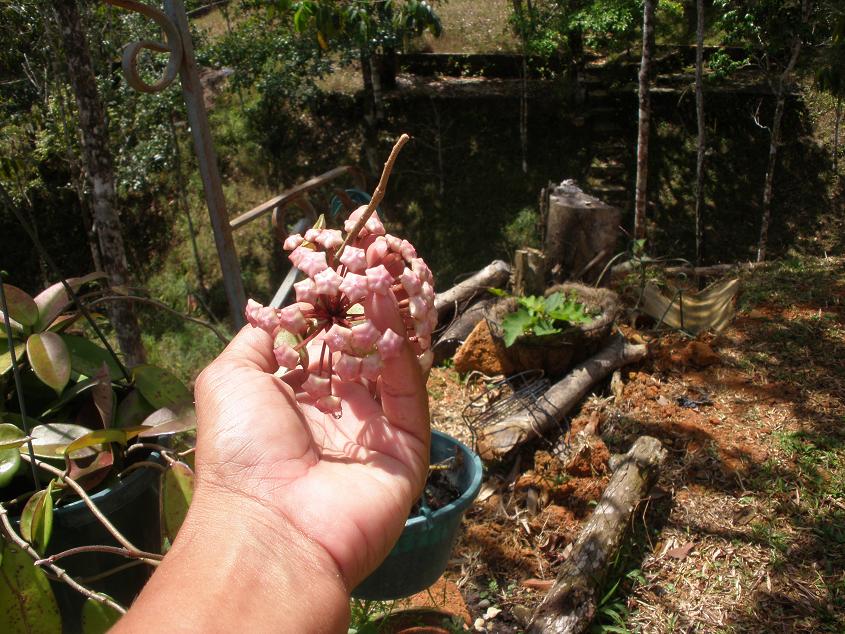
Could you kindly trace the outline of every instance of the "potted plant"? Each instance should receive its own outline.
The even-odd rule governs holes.
[[[532,369],[543,369],[548,376],[561,375],[571,366],[589,357],[602,347],[611,333],[613,325],[619,313],[618,297],[610,290],[590,287],[574,283],[568,283],[550,287],[543,296],[512,296],[498,289],[489,289],[493,293],[507,298],[496,306],[487,321],[493,337],[504,343],[509,358],[516,372]]]
[[[478,495],[482,480],[482,464],[479,456],[453,437],[433,430],[430,455],[431,470],[423,496],[407,521],[399,539],[381,565],[351,593],[354,598],[370,600],[390,600],[410,596],[432,585],[445,570],[463,515]]]
[[[0,284],[0,534],[2,538],[0,605],[6,609],[11,631],[105,631],[137,594],[184,516],[192,472],[175,449],[162,446],[162,435],[190,429],[194,423],[191,392],[166,370],[149,364],[128,369],[113,352],[98,325],[76,293],[105,276],[97,273],[61,281],[33,297],[13,285]],[[106,288],[85,297],[102,296]]]

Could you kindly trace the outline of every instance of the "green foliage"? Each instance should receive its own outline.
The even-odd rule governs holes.
[[[530,55],[549,56],[560,53],[579,58],[583,52],[584,46],[616,49],[627,46],[641,19],[641,3],[637,0],[542,0],[525,5],[511,16],[515,31],[524,37],[527,51]]]
[[[579,302],[572,294],[568,296],[561,292],[556,292],[546,297],[532,296],[516,297],[518,306],[517,310],[505,316],[502,322],[505,344],[509,347],[522,335],[531,334],[541,336],[561,333],[567,325],[580,325],[590,323],[593,319],[583,304]],[[491,288],[489,292],[501,296],[507,296],[506,292]]]
[[[517,214],[510,223],[503,228],[503,235],[506,248],[510,251],[525,247],[540,247],[539,233],[538,229],[539,225],[539,215],[533,207],[524,207]]]
[[[45,572],[39,567],[33,566],[29,555],[3,535],[0,540],[0,612],[3,616],[5,632],[12,634],[35,632],[46,634],[57,634],[62,631],[58,607],[56,600]]]

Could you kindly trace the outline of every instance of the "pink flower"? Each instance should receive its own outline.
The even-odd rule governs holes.
[[[287,251],[292,251],[301,245],[303,241],[303,236],[299,234],[290,234],[285,240],[283,245],[283,249]]]
[[[294,284],[297,302],[280,310],[262,306],[251,299],[246,308],[247,319],[255,327],[262,328],[274,336],[273,353],[280,368],[292,369],[301,368],[305,376],[296,394],[297,400],[336,417],[341,416],[341,399],[335,394],[333,381],[356,382],[368,388],[382,376],[385,361],[389,362],[400,354],[406,341],[410,342],[424,371],[432,366],[431,333],[437,322],[432,273],[408,241],[386,233],[380,219],[375,213],[365,222],[358,236],[348,236],[346,244],[340,230],[311,228],[302,235],[294,234],[285,239],[284,248],[291,252],[288,259],[307,277]],[[377,294],[397,303],[405,327],[400,332],[378,327],[364,311],[368,299]],[[361,207],[353,212],[343,225],[348,234],[367,208]],[[343,251],[338,258],[337,252],[343,243]]]
[[[296,367],[300,360],[299,354],[289,345],[282,343],[273,349],[275,358],[281,368],[282,367],[292,369]]]
[[[380,264],[377,266],[369,268],[365,271],[370,288],[372,291],[382,295],[386,294],[391,289],[393,278],[384,265]]]
[[[390,329],[387,329],[378,342],[378,349],[382,359],[390,359],[399,355],[404,339],[404,338]]]
[[[346,245],[344,250],[340,258],[340,262],[348,268],[348,270],[354,273],[361,273],[367,268],[366,254],[363,249]]]
[[[315,283],[312,279],[308,278],[296,283],[293,285],[298,302],[305,302],[310,304],[314,304],[318,296]]]
[[[299,305],[293,304],[278,311],[279,324],[284,329],[292,333],[299,333],[306,328],[306,320]]]
[[[316,288],[318,294],[332,295],[337,293],[343,280],[337,272],[330,268],[328,268],[313,276]]]
[[[338,289],[344,293],[352,304],[358,303],[366,297],[369,291],[369,284],[366,276],[353,273],[347,273],[344,277]]]
[[[245,311],[245,315],[248,321],[252,326],[260,328],[269,334],[274,335],[276,330],[279,326],[279,319],[276,310],[270,307],[265,307],[249,298]]]
[[[301,271],[310,277],[313,277],[324,270],[328,267],[326,257],[326,253],[322,252],[306,250],[298,265],[296,265]]]

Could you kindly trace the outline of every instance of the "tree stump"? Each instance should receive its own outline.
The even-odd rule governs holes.
[[[518,296],[535,295],[542,294],[546,286],[545,281],[545,256],[541,250],[530,248],[516,250],[514,257],[514,270],[513,293]]]
[[[667,453],[658,439],[644,435],[638,439],[628,452],[615,461],[615,470],[590,519],[579,535],[568,558],[561,567],[554,585],[536,610],[527,630],[530,634],[575,634],[587,631],[595,615],[600,597],[599,592],[609,566],[620,546],[630,524],[632,514],[656,480]]]
[[[614,254],[618,240],[621,211],[583,192],[573,180],[565,180],[551,191],[546,221],[545,253],[547,271],[555,281],[580,280],[589,284],[595,282]]]

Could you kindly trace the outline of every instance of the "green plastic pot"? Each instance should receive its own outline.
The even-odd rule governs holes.
[[[440,432],[432,431],[430,462],[436,463],[455,455],[456,449],[462,454],[463,460],[457,479],[461,495],[456,500],[435,511],[424,509],[420,515],[408,519],[400,538],[382,564],[351,593],[354,598],[369,600],[392,600],[410,596],[432,585],[445,571],[463,514],[478,495],[482,480],[482,464],[478,455],[454,438]]]

